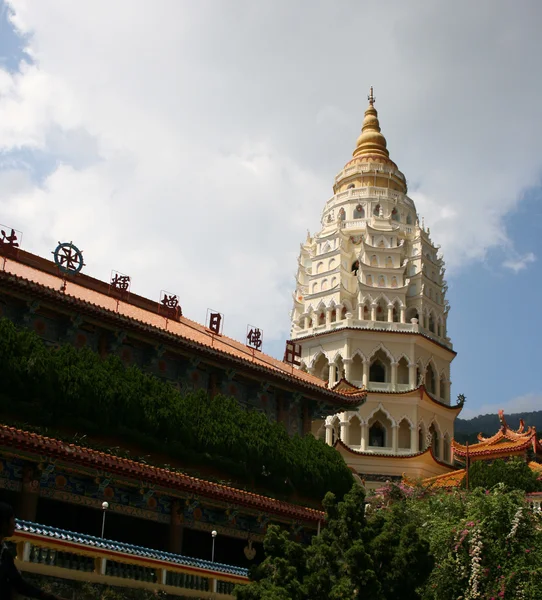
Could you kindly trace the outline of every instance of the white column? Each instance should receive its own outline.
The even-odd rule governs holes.
[[[417,365],[415,364],[410,364],[409,367],[409,384],[410,388],[416,388],[417,386]]]
[[[363,308],[364,310],[364,305],[360,304],[358,306],[358,320],[364,320],[364,313]]]
[[[416,426],[412,426],[410,432],[410,448],[412,453],[416,453],[419,451],[418,446],[418,433],[417,428]]]
[[[377,304],[373,303],[371,305],[371,314],[370,312],[371,317],[371,321],[376,321],[376,314]]]
[[[325,425],[325,431],[326,429],[325,436],[325,440],[326,444],[332,446],[333,442],[332,425],[333,424],[327,423]]]
[[[331,363],[329,366],[329,378],[328,387],[331,388],[336,382],[336,367],[335,363]]]
[[[308,315],[305,315],[304,318],[304,329],[309,329],[309,320],[310,320]]]
[[[394,454],[398,454],[398,426],[399,425],[396,424],[392,425],[392,449]]]
[[[362,423],[361,426],[361,451],[366,451],[367,449],[368,428],[368,427],[367,423]]]
[[[393,322],[393,304],[388,304],[388,308],[387,319],[388,322]]]
[[[364,358],[363,363],[362,385],[366,388],[368,387],[369,377],[369,373],[370,365],[368,360]]]
[[[406,308],[404,305],[400,307],[400,321],[401,323],[405,323],[406,321]]]
[[[397,383],[397,379],[398,363],[396,362],[392,362],[391,365],[391,385],[392,391],[396,391]]]
[[[325,314],[325,320],[326,328],[330,328],[329,327],[331,323],[331,314],[332,310],[331,308],[327,308]]]

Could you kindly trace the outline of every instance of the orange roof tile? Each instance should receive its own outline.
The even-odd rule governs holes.
[[[59,299],[70,299],[101,310],[117,317],[123,317],[131,322],[164,332],[179,339],[208,349],[225,356],[243,361],[247,365],[264,369],[291,381],[306,385],[325,393],[331,402],[336,404],[359,405],[366,399],[366,391],[358,388],[343,390],[329,390],[326,382],[317,377],[302,371],[259,351],[253,350],[240,342],[223,335],[214,335],[203,325],[181,316],[179,320],[169,319],[162,315],[134,303],[94,289],[98,284],[103,287],[108,285],[87,276],[80,276],[64,279],[60,274],[53,272],[54,264],[28,253],[21,253],[32,258],[35,263],[48,263],[47,269],[42,269],[22,261],[4,257],[4,269],[0,273],[0,279],[33,284],[43,290],[53,294]],[[149,306],[154,305],[151,301],[137,297]],[[90,281],[93,285],[84,285]]]
[[[428,478],[422,481],[422,484],[426,487],[434,489],[438,488],[439,489],[452,488],[459,487],[465,476],[465,469],[461,469],[453,472]]]

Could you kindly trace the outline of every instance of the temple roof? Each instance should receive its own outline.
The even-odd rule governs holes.
[[[213,334],[204,326],[183,316],[171,320],[158,312],[158,303],[131,293],[121,298],[111,292],[109,284],[83,274],[65,277],[60,273],[54,263],[19,249],[16,258],[4,257],[4,269],[0,273],[0,284],[5,289],[10,288],[37,296],[43,299],[75,308],[82,314],[89,314],[103,321],[112,321],[116,327],[124,329],[136,329],[139,334],[143,331],[162,337],[164,343],[181,345],[208,355],[212,358],[242,366],[273,378],[278,379],[317,395],[325,402],[336,407],[357,406],[365,401],[367,391],[359,389],[356,393],[329,390],[326,382],[315,376],[292,367],[284,362],[248,347],[244,344],[226,336]]]
[[[452,445],[453,453],[456,458],[466,458],[468,454],[470,460],[483,459],[492,457],[509,456],[524,453],[531,448],[535,454],[542,454],[542,447],[536,437],[536,431],[535,427],[525,427],[523,420],[520,420],[520,425],[518,429],[514,430],[509,427],[504,416],[504,412],[500,409],[499,416],[501,426],[498,432],[493,436],[486,438],[479,434],[478,437],[478,443],[471,445],[463,445],[453,440]]]
[[[88,468],[104,470],[110,473],[141,481],[147,481],[171,490],[176,490],[235,504],[249,508],[302,521],[316,522],[325,520],[325,514],[317,510],[289,503],[258,494],[189,476],[185,474],[145,464],[62,441],[0,424],[0,446],[36,454],[40,460],[47,458],[61,460],[68,464],[77,464]]]

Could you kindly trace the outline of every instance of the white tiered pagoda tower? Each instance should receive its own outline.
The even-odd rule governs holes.
[[[414,203],[408,196],[406,178],[389,156],[386,139],[381,132],[372,87],[362,129],[352,158],[335,178],[334,194],[324,207],[320,231],[301,245],[292,318],[291,338],[302,347],[301,367],[329,382],[329,387],[348,386],[364,387],[369,391],[366,403],[356,411],[349,411],[313,424],[313,432],[337,447],[347,462],[369,486],[404,475],[426,477],[450,471],[454,419],[462,408],[450,405],[450,364],[455,355],[446,327],[449,305],[447,300],[444,262],[427,229],[420,224]]]

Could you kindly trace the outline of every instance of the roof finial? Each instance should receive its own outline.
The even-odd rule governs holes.
[[[368,96],[369,103],[372,107],[373,106],[376,99],[374,96],[373,91],[373,86],[371,86],[370,89],[370,93]]]

